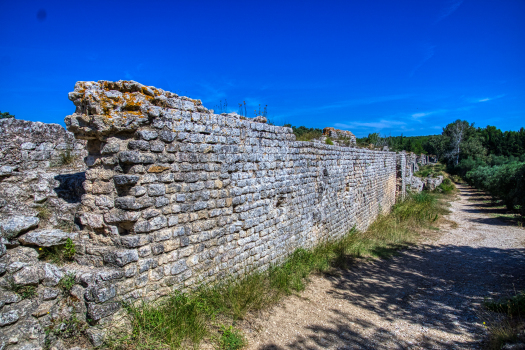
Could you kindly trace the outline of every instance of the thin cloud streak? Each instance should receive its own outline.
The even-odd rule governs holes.
[[[414,68],[410,73],[409,76],[412,77],[415,73],[423,64],[434,56],[435,52],[434,50],[436,46],[434,45],[428,45],[428,44],[423,47],[424,53],[424,57],[422,61],[417,65]]]
[[[479,103],[486,102],[494,100],[501,98],[505,96],[505,94],[501,94],[494,97],[489,97],[478,99],[473,100],[474,103]]]
[[[457,10],[461,4],[462,4],[463,0],[456,0],[454,1],[450,1],[447,7],[444,8],[434,23],[435,24],[436,24],[453,13],[453,12]]]
[[[344,108],[355,106],[367,105],[409,98],[415,96],[412,94],[401,94],[397,95],[380,96],[364,99],[356,99],[352,100],[340,101],[335,103],[322,106],[307,108],[296,109],[287,113],[281,114],[280,113],[279,117],[290,117],[307,113],[311,114],[311,112],[320,112],[328,110]]]
[[[407,125],[405,122],[390,120],[381,120],[377,122],[361,122],[339,123],[335,123],[334,126],[346,129],[367,129],[365,128],[382,129],[396,127],[401,127]]]

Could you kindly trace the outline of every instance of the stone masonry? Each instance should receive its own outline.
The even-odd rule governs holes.
[[[0,300],[0,349],[42,349],[45,343],[52,349],[67,349],[74,345],[49,330],[60,329],[72,319],[88,326],[83,335],[95,346],[101,345],[106,328],[121,312],[121,301],[155,300],[175,290],[185,290],[277,264],[299,247],[309,248],[325,240],[340,238],[353,227],[363,231],[383,212],[387,212],[399,196],[403,198],[417,168],[417,155],[297,141],[290,128],[268,125],[263,118],[247,119],[234,113],[218,115],[203,107],[199,101],[130,81],[78,82],[69,97],[77,107],[75,113],[66,117],[67,132],[60,127],[22,121],[1,121],[0,132],[13,136],[2,140],[2,174],[0,178]],[[76,245],[74,261],[58,265],[39,257],[43,248],[62,247],[70,238]],[[72,163],[57,167],[53,162],[65,148],[76,153]],[[61,288],[61,280],[73,277],[74,285],[66,294]],[[22,297],[20,287],[33,287],[35,295]],[[66,228],[61,225],[65,220],[73,223]],[[50,212],[47,217],[41,216],[43,208]],[[33,130],[48,130],[39,134]]]

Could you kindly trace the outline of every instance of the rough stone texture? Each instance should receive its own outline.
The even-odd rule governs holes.
[[[44,229],[42,230],[35,230],[23,235],[19,238],[19,242],[26,245],[32,245],[42,247],[48,247],[52,246],[65,244],[68,238],[72,238],[75,236],[57,229]]]
[[[21,233],[33,228],[37,227],[40,221],[37,217],[20,216],[14,216],[0,221],[0,237],[3,237],[9,239],[13,238],[17,236]]]
[[[0,119],[0,134],[2,137],[0,140],[0,169],[4,168],[4,165],[11,167],[13,171],[34,170],[40,168],[47,168],[51,165],[58,165],[61,160],[61,156],[69,152],[72,156],[76,156],[76,164],[79,168],[83,169],[83,156],[85,156],[85,141],[75,139],[72,133],[67,132],[63,127],[57,124],[47,124],[39,122],[31,122],[12,118],[12,119]]]

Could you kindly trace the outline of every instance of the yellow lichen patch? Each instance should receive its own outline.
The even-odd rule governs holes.
[[[161,166],[157,165],[152,165],[147,171],[150,173],[159,173],[170,169],[170,167]]]

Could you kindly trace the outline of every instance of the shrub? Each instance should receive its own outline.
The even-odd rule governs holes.
[[[478,188],[486,191],[494,197],[501,198],[504,202],[508,209],[519,209],[521,214],[525,215],[525,163],[517,162],[492,167],[488,166],[481,166],[468,172],[465,177],[468,183]]]
[[[496,301],[486,300],[484,303],[485,307],[489,310],[500,313],[504,313],[510,316],[525,315],[525,291],[521,291],[514,296],[501,299],[502,300]]]
[[[52,167],[56,167],[69,165],[73,164],[76,159],[76,156],[72,153],[70,149],[67,149],[62,152],[59,155],[58,159],[51,164]]]
[[[327,137],[325,142],[327,143],[325,144],[332,145],[333,145],[333,143],[330,137]]]
[[[0,110],[0,119],[16,118],[14,117],[16,116],[9,114],[11,113],[5,112],[2,113]]]
[[[75,274],[73,273],[68,273],[63,277],[61,278],[58,285],[64,292],[64,294],[69,294],[69,293],[75,284],[76,283],[75,278]]]

